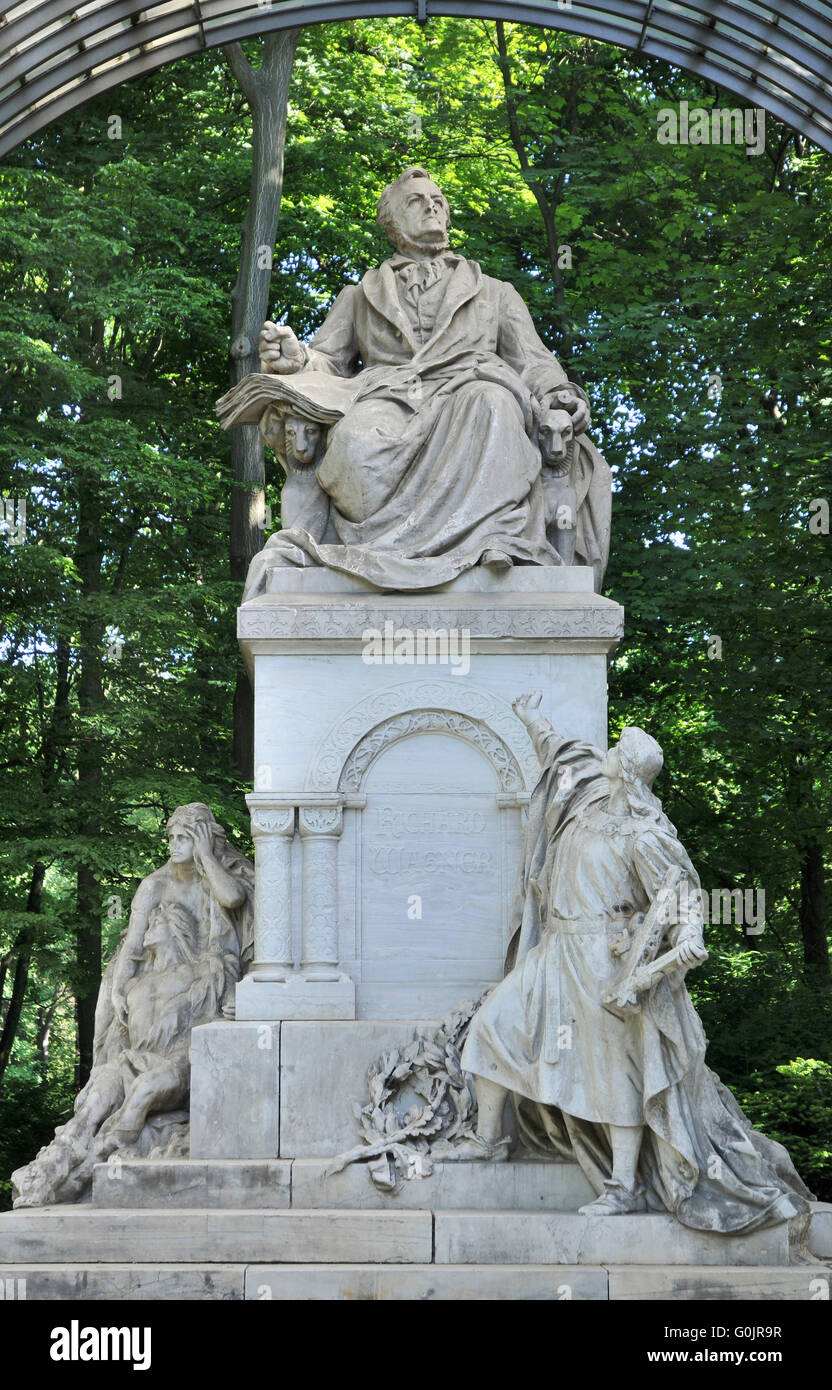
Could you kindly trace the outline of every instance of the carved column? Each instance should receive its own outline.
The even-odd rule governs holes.
[[[252,833],[255,843],[254,954],[251,973],[258,981],[279,981],[287,979],[293,968],[291,896],[291,846],[295,828],[295,812],[292,806],[252,808],[251,821]]]
[[[338,967],[337,844],[343,828],[343,815],[341,806],[307,807],[299,809],[299,826],[303,849],[302,870],[302,972],[307,980],[331,981],[340,979]]]

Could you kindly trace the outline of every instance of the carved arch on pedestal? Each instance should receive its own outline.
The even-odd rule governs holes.
[[[368,731],[354,747],[345,762],[339,778],[338,791],[347,796],[359,793],[366,775],[372,765],[386,750],[399,741],[425,733],[449,734],[468,742],[486,757],[495,772],[502,793],[521,792],[524,788],[522,772],[513,753],[506,743],[484,722],[447,710],[422,708],[392,716]]]
[[[462,688],[455,680],[428,679],[392,686],[358,701],[328,732],[314,755],[307,774],[305,792],[356,794],[365,773],[380,754],[398,740],[429,732],[447,733],[467,741],[485,756],[494,768],[500,791],[521,793],[534,787],[540,773],[537,758],[527,734],[506,701],[466,683]]]

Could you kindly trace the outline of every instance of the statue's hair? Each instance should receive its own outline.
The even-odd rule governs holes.
[[[168,834],[172,828],[181,828],[190,832],[198,822],[206,821],[214,833],[225,834],[223,828],[214,816],[210,808],[204,803],[195,802],[179,806],[171,815],[166,824]]]
[[[639,726],[627,726],[622,731],[618,744],[619,762],[629,804],[632,814],[664,819],[660,801],[651,791],[652,785],[663,766],[663,752],[657,741]]]
[[[395,245],[396,227],[396,218],[395,213],[397,197],[407,182],[417,178],[423,178],[433,181],[427,170],[420,166],[407,166],[395,181],[385,187],[379,199],[377,207],[377,222],[391,242]],[[439,189],[448,220],[450,218],[450,205]]]

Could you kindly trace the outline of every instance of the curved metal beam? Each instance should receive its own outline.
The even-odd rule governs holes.
[[[286,27],[373,17],[474,16],[537,25],[589,37],[660,58],[712,82],[777,117],[832,153],[832,0],[620,0],[576,0],[561,10],[555,0],[264,0],[94,0],[79,7],[76,0],[12,0],[0,22],[0,156],[56,118],[129,79],[189,54]]]

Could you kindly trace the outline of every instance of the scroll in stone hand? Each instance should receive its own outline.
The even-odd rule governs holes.
[[[623,978],[603,995],[602,1002],[607,1010],[619,1016],[637,1011],[640,1007],[639,998],[656,980],[679,964],[679,947],[658,955],[668,924],[678,918],[678,904],[677,891],[684,872],[680,866],[671,866],[667,871],[657,892],[635,935],[626,956]]]

